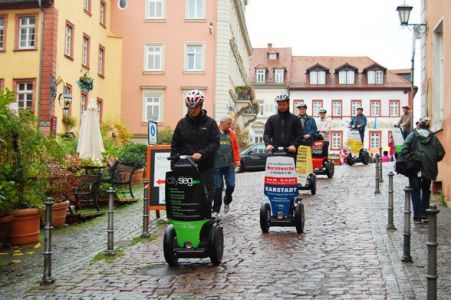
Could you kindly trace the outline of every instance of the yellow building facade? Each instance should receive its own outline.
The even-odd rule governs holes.
[[[89,101],[96,101],[100,110],[101,120],[120,118],[121,96],[121,76],[122,38],[110,32],[110,10],[112,1],[96,0],[73,1],[61,0],[43,1],[43,7],[38,7],[35,0],[27,4],[15,5],[13,0],[9,5],[3,3],[0,7],[0,39],[2,19],[4,24],[3,49],[0,50],[0,87],[8,88],[16,92],[16,97],[20,108],[29,108],[38,116],[41,130],[63,132],[67,129],[62,123],[63,113],[75,117],[77,125],[72,131],[78,131],[82,111],[87,109]],[[85,74],[93,79],[93,89],[89,91],[82,91],[76,81]],[[29,49],[20,49],[21,43]]]

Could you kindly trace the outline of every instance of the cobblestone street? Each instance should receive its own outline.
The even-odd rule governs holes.
[[[142,299],[146,298],[217,299],[272,299],[276,298],[293,299],[426,299],[427,225],[412,225],[412,257],[414,262],[410,264],[401,264],[404,191],[407,180],[401,176],[395,176],[395,224],[398,230],[387,233],[387,176],[381,187],[382,194],[374,195],[374,165],[337,167],[334,179],[319,178],[317,195],[311,196],[303,192],[306,216],[305,231],[304,235],[297,235],[294,228],[271,227],[269,234],[262,234],[259,225],[259,207],[263,197],[263,172],[239,174],[230,213],[221,217],[225,235],[223,263],[217,267],[212,266],[208,260],[182,260],[180,268],[168,269],[163,256],[162,241],[164,226],[155,226],[154,238],[134,245],[124,244],[123,256],[119,256],[111,261],[89,261],[104,243],[106,219],[90,229],[92,237],[55,238],[55,258],[54,266],[56,282],[52,288],[42,289],[38,286],[41,260],[33,260],[33,272],[24,273],[17,284],[12,283],[1,288],[0,299],[22,298],[71,299]],[[439,299],[451,299],[451,232],[451,211],[447,208],[442,208],[438,218],[438,247]],[[127,212],[117,219],[119,240],[139,235],[141,223],[141,206],[136,204],[126,208]],[[76,242],[88,247],[78,257],[70,248]],[[61,266],[59,256],[70,256],[73,263]],[[384,165],[384,173],[388,172],[389,165]],[[2,269],[1,282],[6,279]]]

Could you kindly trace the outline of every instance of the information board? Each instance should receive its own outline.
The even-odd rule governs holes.
[[[170,172],[170,162],[168,159],[170,156],[170,145],[165,145],[163,146],[148,146],[147,153],[147,160],[146,175],[149,181],[148,191],[149,203],[149,210],[166,210],[165,192],[166,182],[166,172]]]
[[[303,145],[299,145],[296,160],[296,170],[298,183],[305,185],[307,184],[307,179],[310,174],[313,173],[312,155],[312,151],[310,146]]]
[[[349,149],[352,154],[352,155],[357,156],[359,155],[360,151],[363,147],[363,144],[361,140],[360,133],[359,134],[358,130],[350,130],[348,133],[347,140],[347,144]]]
[[[401,129],[399,127],[395,127],[392,132],[393,140],[396,153],[399,153],[402,149],[404,142],[404,140]]]
[[[148,121],[148,145],[155,145],[157,144],[158,132],[158,127],[156,122],[152,121]]]

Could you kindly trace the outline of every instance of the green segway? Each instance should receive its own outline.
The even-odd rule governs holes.
[[[204,258],[209,257],[213,265],[218,265],[221,263],[223,254],[223,228],[221,227],[219,219],[211,219],[211,204],[207,203],[206,188],[202,182],[199,171],[196,164],[190,156],[179,156],[175,158],[173,157],[169,158],[175,162],[171,171],[166,173],[166,203],[167,217],[170,224],[166,229],[163,241],[164,256],[167,263],[172,267],[177,266],[179,258]]]

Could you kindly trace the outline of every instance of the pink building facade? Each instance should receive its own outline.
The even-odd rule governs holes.
[[[122,98],[121,117],[126,126],[130,129],[136,138],[144,138],[147,134],[147,120],[157,121],[160,127],[168,126],[174,128],[180,118],[186,114],[183,98],[188,91],[196,88],[202,90],[206,97],[205,108],[210,116],[218,119],[220,115],[228,112],[228,108],[233,107],[234,100],[229,91],[236,85],[246,84],[247,79],[247,59],[252,52],[244,20],[245,1],[237,0],[221,0],[217,1],[197,0],[181,0],[177,1],[161,0],[136,0],[127,2],[126,7],[116,6],[112,8],[112,31],[123,37],[123,50],[122,63],[118,57],[118,62],[123,64]],[[234,59],[230,62],[232,47],[232,37],[237,41],[238,57],[244,60]],[[235,76],[231,74],[235,64],[246,72]],[[236,32],[232,31],[235,18],[242,24]],[[231,17],[237,11],[242,13],[242,19]]]

